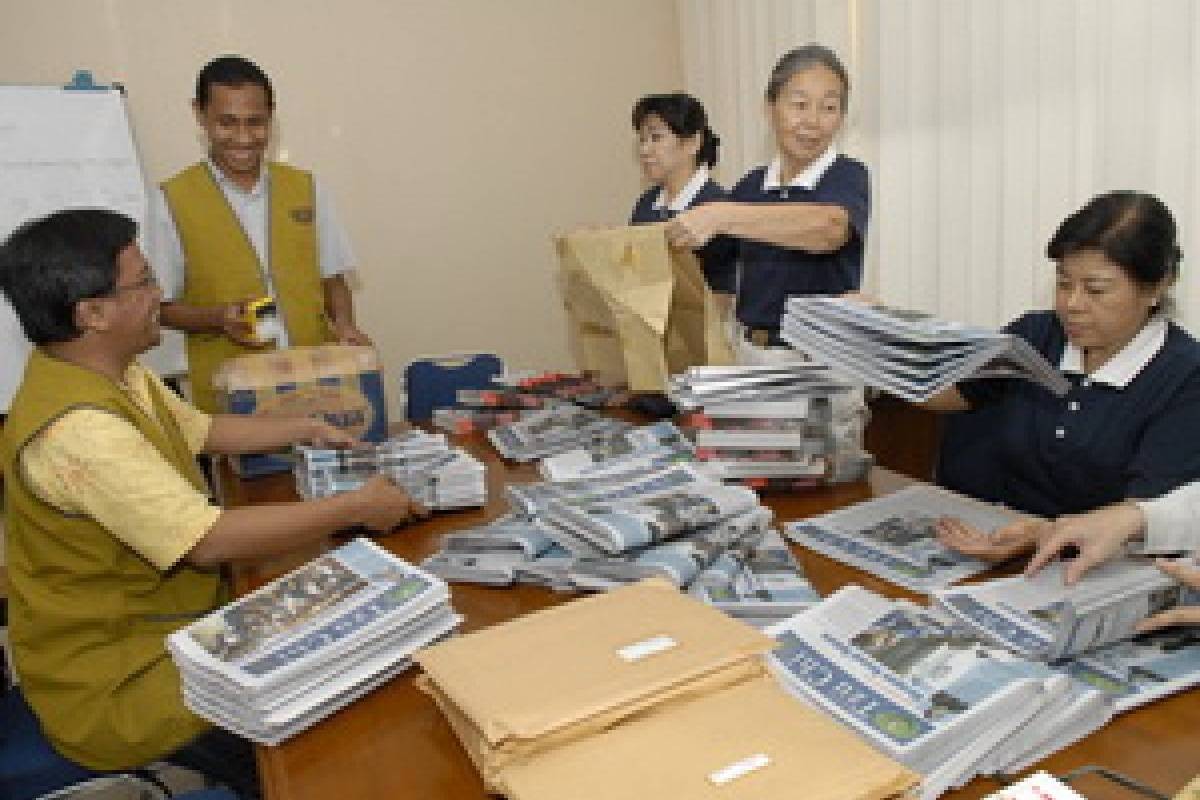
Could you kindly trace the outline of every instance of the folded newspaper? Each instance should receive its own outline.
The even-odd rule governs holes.
[[[1016,576],[937,591],[933,595],[939,607],[992,641],[1028,658],[1051,661],[1083,653],[1133,636],[1136,623],[1147,616],[1179,604],[1186,590],[1147,559],[1131,558],[1106,563],[1090,571],[1077,583],[1068,587],[1064,580],[1065,563],[1057,560],[1032,577]]]
[[[974,778],[991,751],[1017,731],[1066,685],[1066,678],[1043,664],[1023,660],[942,614],[904,601],[888,600],[854,585],[844,587],[807,611],[766,629],[778,642],[768,661],[783,686],[801,699],[830,714],[886,754],[923,775],[919,797],[929,800]]]
[[[939,542],[935,534],[935,524],[940,517],[955,517],[983,531],[990,533],[1020,517],[1016,512],[933,486],[916,485],[820,516],[788,524],[784,532],[791,540],[836,560],[849,564],[916,592],[929,593],[989,569],[992,565],[949,549]]]
[[[835,374],[829,367],[815,363],[770,366],[697,366],[671,377],[667,395],[680,409],[691,410],[714,405],[738,402],[753,402],[787,400],[800,401],[809,396],[828,396],[852,392],[854,386]]]
[[[1064,395],[1070,387],[1065,377],[1020,336],[960,323],[942,321],[924,313],[830,297],[789,297],[781,324],[781,337],[816,360],[870,385],[910,401],[923,401],[965,379],[988,377],[1019,377],[1039,384],[1058,396]]]
[[[663,465],[679,461],[693,461],[693,448],[691,443],[675,425],[668,421],[661,421],[654,424],[614,431],[611,436],[593,441],[582,447],[544,458],[538,462],[538,470],[545,479],[551,481],[573,480],[610,470],[615,462],[627,463],[641,459],[652,460]]]
[[[325,497],[359,488],[372,476],[382,474],[403,488],[417,501],[431,509],[441,510],[485,505],[487,498],[486,467],[462,448],[451,447],[443,435],[411,431],[378,444],[363,444],[347,449],[335,449],[297,446],[298,458],[294,469],[298,493],[306,499]]]
[[[632,426],[628,424],[578,406],[564,405],[524,412],[517,422],[496,427],[487,432],[488,439],[505,459],[521,462],[533,461],[609,439]]]
[[[300,732],[408,667],[413,653],[450,633],[462,620],[450,606],[448,589],[440,579],[399,559],[368,540],[357,538],[169,635],[166,644],[181,674],[184,701],[194,713],[228,730],[262,744],[276,744]]]

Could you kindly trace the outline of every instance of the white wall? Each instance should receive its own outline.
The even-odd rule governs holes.
[[[266,69],[277,87],[277,150],[293,163],[313,169],[332,190],[361,262],[361,289],[356,298],[361,324],[375,339],[391,373],[418,355],[482,349],[499,353],[515,366],[558,368],[570,366],[550,235],[579,224],[623,222],[640,190],[629,119],[632,102],[644,92],[675,90],[683,83],[676,14],[672,0],[419,0],[208,0],[42,0],[0,3],[0,80],[9,83],[63,83],[77,67],[92,69],[98,81],[122,81],[127,87],[132,120],[148,179],[156,182],[203,155],[202,139],[189,110],[196,73],[206,60],[225,51],[246,54]]]
[[[1200,4],[1185,0],[1132,3],[1119,0],[778,0],[679,0],[686,84],[707,103],[734,144],[724,176],[727,183],[769,154],[761,98],[771,64],[786,49],[815,39],[839,51],[852,74],[851,106],[843,138],[844,150],[866,160],[872,170],[873,208],[865,285],[889,302],[933,311],[948,317],[997,326],[1026,308],[1046,306],[1054,277],[1043,248],[1058,222],[1097,193],[1121,187],[1160,194],[1181,226],[1185,261],[1176,294],[1183,323],[1200,328],[1200,54]]]

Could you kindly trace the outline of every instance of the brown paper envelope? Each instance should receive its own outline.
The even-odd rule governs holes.
[[[756,630],[682,594],[665,581],[652,580],[543,610],[427,648],[414,657],[435,685],[478,729],[492,747],[514,740],[533,740],[615,708],[633,707],[672,689],[728,668],[771,649],[774,641]],[[644,649],[645,643],[666,643],[661,649]],[[629,657],[640,648],[649,655]]]
[[[513,800],[753,800],[792,798],[808,800],[877,800],[894,797],[917,782],[920,777],[876,751],[834,720],[786,695],[769,676],[648,714],[603,733],[539,755],[503,772],[504,791]]]
[[[541,753],[607,730],[631,718],[650,713],[657,713],[658,709],[694,699],[767,674],[765,664],[759,656],[751,656],[715,672],[667,689],[660,693],[641,697],[637,701],[608,709],[534,739],[511,739],[493,747],[474,723],[424,674],[417,679],[417,686],[434,700],[472,760],[489,790],[500,791],[503,771],[514,764],[536,757]]]

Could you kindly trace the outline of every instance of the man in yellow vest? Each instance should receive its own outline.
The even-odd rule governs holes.
[[[209,416],[174,396],[135,356],[158,343],[161,293],[135,242],[136,226],[130,219],[111,211],[71,209],[23,225],[0,248],[0,284],[34,348],[0,436],[0,464],[4,473],[10,644],[23,691],[50,741],[67,758],[94,770],[128,769],[165,759],[197,768],[251,796],[257,792],[252,750],[244,740],[209,727],[184,707],[178,674],[164,646],[164,636],[222,603],[228,595],[217,566],[229,561],[279,554],[354,524],[385,531],[422,512],[398,486],[378,477],[357,491],[321,500],[223,510],[211,503],[195,461],[197,453],[257,452],[302,441],[349,445],[352,437],[312,418]]]
[[[210,414],[217,410],[211,379],[216,367],[228,358],[263,346],[250,336],[243,311],[247,300],[267,296],[274,297],[284,328],[277,345],[371,344],[355,323],[352,298],[344,273],[354,267],[354,255],[328,195],[307,171],[264,160],[275,106],[270,79],[257,65],[239,56],[222,56],[207,64],[198,75],[193,110],[208,142],[208,157],[167,180],[152,198],[146,240],[150,257],[164,290],[163,324],[186,332],[189,373],[195,403]]]

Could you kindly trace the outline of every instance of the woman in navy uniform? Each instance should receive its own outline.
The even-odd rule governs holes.
[[[1177,277],[1180,258],[1175,220],[1159,198],[1140,192],[1120,191],[1099,195],[1061,223],[1045,251],[1057,269],[1054,311],[1028,312],[1007,326],[1067,375],[1072,387],[1065,397],[1057,397],[1033,383],[1015,379],[983,379],[964,382],[925,403],[934,410],[962,412],[949,418],[938,463],[938,481],[949,488],[1046,518],[1079,513],[1122,501],[1153,498],[1200,477],[1200,451],[1193,438],[1200,426],[1200,344],[1165,316],[1166,292]],[[949,519],[940,525],[941,540],[955,549],[994,561],[1031,549],[1050,525],[1024,519],[989,536]]]
[[[665,222],[693,206],[726,198],[726,190],[711,180],[709,171],[717,164],[719,139],[709,127],[706,112],[698,99],[684,93],[646,95],[636,102],[632,114],[633,128],[637,134],[638,156],[644,176],[651,185],[636,201],[630,219],[631,225]],[[714,292],[728,294],[734,290],[734,242],[718,236],[697,250],[707,282]]]
[[[869,179],[863,163],[839,153],[834,141],[844,122],[849,89],[848,73],[836,55],[826,47],[810,43],[786,53],[773,68],[766,90],[767,108],[778,152],[771,164],[751,170],[732,190],[728,200],[700,205],[675,217],[668,226],[668,237],[677,246],[699,247],[720,234],[737,238],[741,280],[737,290],[736,314],[748,340],[758,347],[780,346],[779,327],[787,295],[839,295],[858,291],[862,278],[863,256],[869,213]]]

